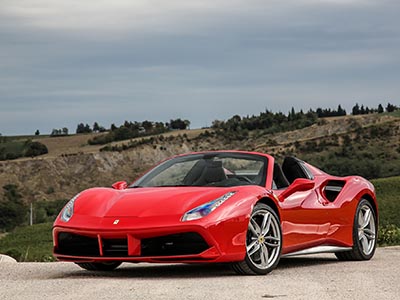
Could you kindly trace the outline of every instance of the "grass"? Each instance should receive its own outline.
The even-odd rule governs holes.
[[[50,137],[50,135],[17,135],[15,136],[6,136],[8,140],[13,141],[19,141],[24,140],[22,141],[29,140],[38,139]]]
[[[400,110],[396,110],[396,111],[389,113],[388,114],[389,116],[400,117]]]
[[[52,254],[52,223],[45,223],[41,224],[38,224],[31,226],[18,227],[12,232],[0,239],[0,253],[8,255],[14,258],[18,261],[24,262],[27,261],[53,261],[55,260]]]
[[[15,141],[9,141],[0,144],[0,147],[4,148],[4,152],[7,153],[12,153],[16,155],[22,155],[23,152],[25,148],[25,140],[23,141],[17,140],[19,141],[13,140]]]
[[[375,187],[376,191],[379,209],[380,217],[380,226],[386,226],[392,224],[400,228],[400,176],[396,176],[398,177],[393,177],[371,180]]]

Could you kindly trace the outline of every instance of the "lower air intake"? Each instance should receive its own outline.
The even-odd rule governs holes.
[[[62,232],[58,234],[58,247],[56,250],[57,253],[66,255],[77,256],[100,256],[99,246],[97,238],[89,237],[75,234],[71,233]]]
[[[176,234],[152,238],[144,239],[141,240],[141,256],[165,256],[188,255],[195,255],[200,253],[204,251],[209,248],[208,244],[205,241],[200,234],[192,232],[186,233]]]

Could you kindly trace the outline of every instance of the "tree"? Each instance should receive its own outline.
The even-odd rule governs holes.
[[[112,124],[111,125],[110,127],[111,131],[115,131],[117,128],[115,124],[114,123]]]
[[[186,129],[190,129],[190,124],[192,123],[188,120],[184,120],[185,128]]]
[[[23,223],[24,223],[27,213],[27,208],[23,201],[22,196],[19,192],[17,186],[12,184],[8,184],[3,187],[4,193],[4,197],[3,201],[0,201],[0,230],[10,230]]]
[[[40,135],[40,131],[37,129],[35,133],[35,136],[39,136]]]
[[[83,123],[79,123],[77,126],[76,133],[79,134],[84,132],[84,125]]]
[[[47,147],[43,144],[39,142],[29,142],[24,156],[29,157],[33,157],[45,154],[49,153]]]
[[[93,131],[95,132],[99,132],[100,131],[100,127],[98,123],[96,121],[93,125]]]
[[[92,131],[89,125],[87,123],[84,128],[84,133],[91,133]]]
[[[178,129],[182,130],[187,128],[188,124],[188,121],[190,126],[190,122],[188,120],[184,120],[184,121],[179,118],[175,120],[170,120],[170,121],[169,125],[171,129]],[[235,118],[234,116],[233,118]]]
[[[360,108],[357,102],[356,104],[352,109],[352,114],[355,115],[359,115],[360,113]]]
[[[386,109],[387,112],[389,113],[394,111],[398,108],[396,106],[389,103],[388,102]]]
[[[145,130],[146,131],[150,131],[153,127],[153,123],[149,121],[145,120],[146,121],[143,121],[141,125],[142,125],[141,128],[142,126]]]
[[[61,135],[61,130],[57,129],[53,129],[51,133],[51,136],[56,136]]]
[[[384,108],[383,108],[382,104],[379,104],[378,109],[378,113],[383,113],[384,112]]]
[[[92,130],[88,124],[84,125],[85,124],[81,123],[79,124],[78,125],[76,131],[77,134],[86,133],[91,133],[92,131]]]
[[[343,109],[340,104],[338,105],[337,114],[339,116],[345,116],[346,114],[346,110]]]

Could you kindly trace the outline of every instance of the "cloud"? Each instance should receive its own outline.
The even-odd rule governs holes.
[[[40,132],[50,132],[53,127],[69,126],[73,131],[78,123],[98,121],[106,126],[113,122],[150,119],[167,121],[173,117],[190,118],[195,126],[209,125],[214,118],[226,118],[234,114],[250,114],[259,112],[267,107],[274,110],[288,111],[292,106],[305,109],[318,106],[352,106],[356,101],[370,106],[399,97],[399,89],[396,80],[399,76],[400,22],[397,15],[400,5],[398,1],[349,0],[321,1],[313,0],[267,1],[263,0],[177,1],[124,0],[106,1],[2,0],[0,17],[0,133],[28,133],[41,124]]]

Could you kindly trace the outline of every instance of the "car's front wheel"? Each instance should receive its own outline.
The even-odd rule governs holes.
[[[84,269],[91,271],[111,271],[117,268],[117,267],[121,265],[121,262],[107,262],[103,263],[75,263],[79,266]]]
[[[376,215],[374,210],[371,204],[366,199],[362,199],[359,203],[356,210],[353,228],[353,247],[351,251],[341,252],[336,253],[337,259],[347,261],[352,260],[367,260],[371,259],[374,254],[376,248],[377,228],[376,219]]]
[[[233,263],[233,268],[238,274],[253,275],[264,275],[272,271],[277,265],[280,258],[282,243],[282,236],[280,222],[278,217],[274,210],[269,206],[262,203],[257,203],[254,208],[249,221],[248,229],[246,239],[246,253],[245,260]]]

